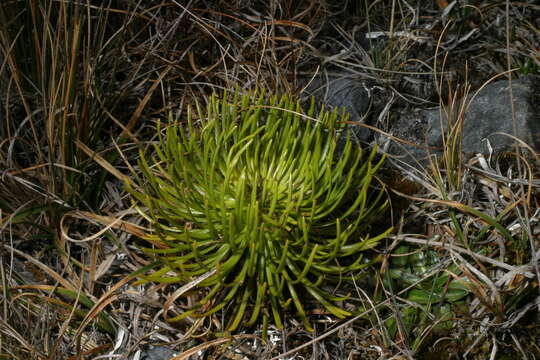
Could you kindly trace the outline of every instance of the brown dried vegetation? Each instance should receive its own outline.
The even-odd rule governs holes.
[[[153,263],[136,247],[149,229],[134,209],[122,182],[136,167],[139,149],[150,151],[157,137],[155,122],[171,112],[181,120],[188,106],[224,89],[250,90],[255,87],[299,96],[314,74],[337,74],[368,82],[374,100],[367,117],[379,132],[386,133],[400,109],[444,104],[459,113],[459,88],[478,88],[496,75],[517,77],[540,72],[540,7],[533,1],[407,1],[403,0],[353,1],[281,0],[264,1],[8,0],[0,4],[0,359],[60,359],[131,358],[152,346],[166,346],[176,351],[179,359],[410,359],[513,358],[540,358],[540,270],[540,157],[527,145],[516,141],[516,150],[499,157],[464,158],[459,151],[459,121],[448,134],[443,158],[433,161],[430,167],[387,183],[395,204],[384,225],[399,229],[376,249],[382,260],[370,268],[370,280],[350,288],[351,298],[342,306],[365,309],[358,316],[338,321],[314,303],[306,305],[314,333],[305,332],[293,316],[284,315],[284,330],[270,328],[263,339],[263,323],[234,334],[223,334],[223,314],[171,324],[165,320],[201,299],[201,292],[180,290],[182,284],[133,284]]]

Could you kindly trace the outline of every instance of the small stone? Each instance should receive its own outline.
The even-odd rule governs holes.
[[[168,360],[172,358],[178,354],[174,351],[166,347],[159,346],[157,347],[153,347],[143,353],[140,359],[143,360]]]
[[[350,115],[349,121],[360,123],[364,123],[364,117],[369,109],[371,100],[369,91],[365,81],[354,78],[344,73],[329,75],[322,74],[314,78],[304,92],[303,95],[309,97],[313,96],[319,108],[324,105],[326,110],[345,109]],[[355,139],[354,140],[358,142],[367,142],[371,135],[371,131],[361,126],[350,125]]]

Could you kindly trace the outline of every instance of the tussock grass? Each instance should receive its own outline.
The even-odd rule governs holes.
[[[498,156],[464,157],[460,152],[461,122],[467,109],[466,98],[494,76],[516,77],[538,73],[540,64],[538,6],[531,1],[466,2],[388,0],[344,2],[290,1],[95,1],[9,0],[0,4],[0,359],[129,358],[154,345],[172,348],[183,358],[251,358],[376,359],[533,358],[540,356],[539,341],[540,155],[516,138],[516,149]],[[395,201],[384,225],[399,229],[376,249],[383,260],[371,267],[372,277],[349,289],[352,303],[363,302],[364,313],[340,322],[315,304],[306,311],[315,333],[307,333],[285,312],[282,331],[269,327],[267,338],[261,339],[262,325],[239,329],[244,333],[225,338],[216,336],[223,328],[224,316],[219,312],[205,319],[185,318],[182,324],[168,324],[161,313],[194,303],[203,294],[191,291],[176,295],[182,284],[133,284],[138,275],[155,265],[137,248],[138,239],[148,233],[147,224],[136,214],[121,180],[137,171],[138,152],[150,150],[157,138],[156,121],[171,111],[181,122],[188,107],[216,90],[261,88],[271,91],[299,94],[314,73],[335,73],[366,82],[374,100],[366,118],[381,134],[389,131],[398,111],[408,108],[443,104],[449,123],[442,155],[423,171],[408,169],[387,184]]]

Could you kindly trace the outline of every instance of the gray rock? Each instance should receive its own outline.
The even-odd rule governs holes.
[[[343,107],[350,115],[349,121],[353,122],[364,123],[364,118],[370,107],[371,100],[369,91],[365,81],[353,78],[350,74],[334,74],[330,75],[322,74],[314,78],[302,94],[307,97],[313,96],[320,109],[323,104],[326,110],[342,109]],[[361,126],[350,125],[356,141],[368,141],[371,134],[369,130]]]
[[[174,356],[178,355],[178,353],[166,347],[158,346],[160,347],[153,347],[151,348],[147,351],[143,352],[142,356],[139,358],[142,360],[169,360],[173,358],[174,358]]]
[[[508,80],[502,80],[487,85],[473,100],[470,94],[468,100],[472,100],[465,113],[463,127],[462,152],[468,154],[484,153],[482,154],[497,153],[508,150],[515,144],[515,140],[510,137],[497,133],[513,134],[512,112]],[[440,154],[443,146],[442,135],[447,133],[448,123],[446,112],[438,108],[431,110],[417,110],[401,115],[392,128],[393,135],[418,145],[418,147],[394,143],[389,148],[389,153],[395,155],[405,155],[400,159],[411,165],[417,165],[417,160],[425,166],[428,153]],[[512,86],[515,108],[515,116],[517,128],[516,136],[535,149],[540,152],[540,79],[536,77],[525,78],[513,80]],[[381,137],[378,142],[384,141]],[[425,149],[427,144],[430,150]]]

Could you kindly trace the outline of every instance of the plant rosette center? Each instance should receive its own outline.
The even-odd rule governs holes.
[[[361,148],[350,140],[345,125],[347,114],[322,110],[316,112],[314,101],[305,113],[299,103],[286,96],[278,97],[255,91],[230,97],[213,95],[208,100],[206,107],[197,105],[197,121],[190,109],[185,123],[169,120],[165,125],[158,123],[158,139],[149,157],[141,150],[139,162],[140,172],[135,174],[133,183],[127,182],[127,189],[138,202],[138,210],[155,231],[146,239],[161,246],[143,249],[161,262],[161,269],[144,276],[144,280],[184,284],[205,277],[196,286],[205,291],[197,303],[169,321],[177,321],[189,316],[202,317],[208,316],[226,307],[227,330],[234,331],[240,324],[251,326],[262,316],[265,321],[271,317],[276,326],[282,327],[282,312],[292,306],[308,330],[312,330],[305,311],[306,299],[319,304],[328,312],[341,319],[352,314],[336,304],[348,298],[328,290],[363,275],[363,270],[368,264],[363,255],[389,233],[391,229],[373,237],[366,235],[373,217],[386,207],[383,189],[374,187],[371,180],[384,159],[375,162],[376,148],[365,159]],[[341,136],[346,138],[342,148],[337,147]]]

